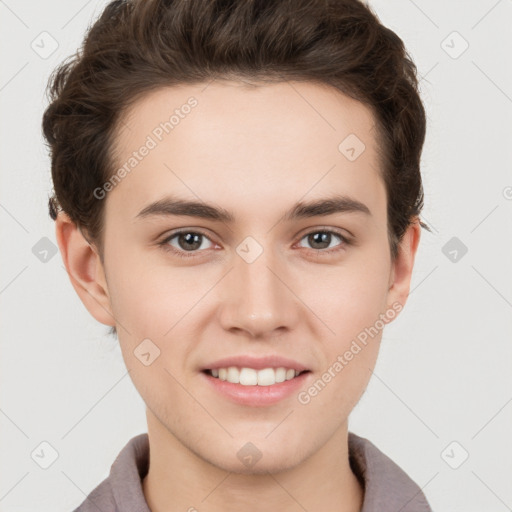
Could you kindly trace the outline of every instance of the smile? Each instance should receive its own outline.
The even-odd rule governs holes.
[[[224,368],[218,368],[205,371],[210,375],[223,381],[229,382],[233,384],[240,384],[246,386],[269,386],[287,381],[292,379],[305,372],[283,367],[274,368],[270,367],[258,370],[252,368],[231,366]]]

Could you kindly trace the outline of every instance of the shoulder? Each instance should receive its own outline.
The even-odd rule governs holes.
[[[349,460],[352,469],[364,487],[364,499],[362,512],[372,512],[380,510],[400,510],[404,512],[433,512],[421,488],[408,476],[406,472],[369,440],[349,431],[348,435],[349,451]]]
[[[110,476],[109,476],[94,488],[80,505],[72,512],[98,512],[99,509],[103,512],[117,512],[117,509],[110,482]]]
[[[109,475],[91,491],[84,501],[72,512],[128,512],[132,511],[141,512],[149,512],[142,488],[142,480],[147,473],[149,461],[149,442],[147,432],[131,438],[120,452],[111,466]]]

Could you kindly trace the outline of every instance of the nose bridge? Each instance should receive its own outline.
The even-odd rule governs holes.
[[[281,327],[290,327],[293,311],[293,295],[286,285],[286,275],[282,275],[284,266],[280,264],[280,260],[277,254],[251,237],[247,237],[237,248],[233,264],[234,268],[230,274],[228,282],[228,298],[224,306],[228,309],[224,313],[225,328],[237,328],[248,331],[254,336],[262,335]]]

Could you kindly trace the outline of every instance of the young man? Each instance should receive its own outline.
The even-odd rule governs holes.
[[[379,23],[375,15],[358,0],[292,1],[136,0],[110,3],[87,36],[82,52],[53,76],[51,103],[44,115],[44,131],[51,148],[55,194],[49,201],[59,247],[73,287],[93,317],[117,333],[126,367],[147,408],[148,433],[132,438],[113,463],[109,477],[98,485],[77,510],[130,512],[314,510],[330,512],[431,511],[419,486],[371,442],[348,431],[349,414],[364,393],[377,358],[383,327],[397,316],[406,303],[422,225],[419,219],[423,198],[419,163],[425,132],[425,114],[417,92],[414,66],[397,36]]]

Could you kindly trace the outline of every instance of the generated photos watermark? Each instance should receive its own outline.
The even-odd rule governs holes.
[[[168,119],[160,123],[148,134],[144,143],[137,150],[133,151],[131,156],[127,160],[102,186],[94,189],[93,194],[95,198],[100,200],[105,198],[107,192],[109,192],[127,176],[151,151],[157,147],[158,143],[176,127],[180,124],[183,119],[199,104],[195,97],[190,97],[186,103],[175,109],[173,114]]]
[[[388,308],[385,313],[381,313],[373,325],[362,330],[352,342],[350,346],[342,355],[338,355],[336,359],[327,369],[307,390],[303,390],[298,394],[297,399],[302,405],[306,405],[326,387],[328,383],[332,381],[355,356],[360,353],[367,344],[370,338],[372,339],[382,331],[387,323],[395,318],[395,317],[403,308],[402,304],[397,301],[392,304],[391,308]]]

